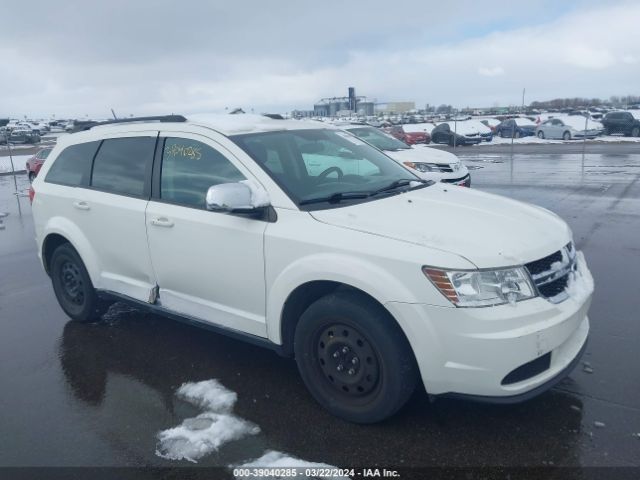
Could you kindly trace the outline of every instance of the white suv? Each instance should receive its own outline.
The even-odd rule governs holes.
[[[196,322],[294,356],[303,379],[316,400],[334,414],[354,422],[376,422],[393,414],[406,402],[421,378],[429,395],[452,395],[497,402],[522,401],[551,387],[571,370],[585,348],[589,327],[587,315],[594,284],[581,253],[575,250],[570,229],[559,217],[542,208],[461,187],[421,180],[389,157],[347,132],[315,122],[277,120],[251,115],[226,115],[186,119],[180,116],[154,117],[134,122],[99,126],[61,138],[34,182],[31,194],[39,253],[61,307],[73,320],[94,320],[113,299],[123,299],[173,317]]]

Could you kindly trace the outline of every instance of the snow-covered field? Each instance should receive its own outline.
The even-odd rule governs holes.
[[[23,171],[26,169],[25,162],[33,155],[13,155],[13,163],[15,171]],[[0,156],[0,173],[6,173],[12,171],[11,164],[11,160],[9,156]]]

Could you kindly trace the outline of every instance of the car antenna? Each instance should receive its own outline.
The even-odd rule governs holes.
[[[115,120],[119,120],[118,119],[113,108],[111,108],[111,111],[113,116]]]

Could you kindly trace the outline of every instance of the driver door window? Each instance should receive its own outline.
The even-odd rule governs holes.
[[[207,191],[211,186],[223,183],[239,182],[246,179],[234,165],[218,151],[203,143],[191,139],[170,137],[165,140],[163,151],[160,192],[160,197],[163,201],[202,209],[206,208],[205,199]]]

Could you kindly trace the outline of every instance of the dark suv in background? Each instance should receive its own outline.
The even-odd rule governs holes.
[[[640,136],[640,121],[629,112],[623,111],[611,112],[606,114],[602,121],[604,128],[604,134],[622,133],[627,136],[631,136],[636,137]]]

